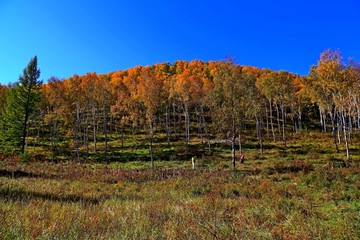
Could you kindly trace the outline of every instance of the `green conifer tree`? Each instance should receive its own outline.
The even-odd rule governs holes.
[[[38,80],[40,76],[40,71],[37,67],[37,56],[31,59],[27,67],[23,70],[23,74],[21,75],[16,83],[9,87],[6,93],[5,102],[2,116],[1,117],[1,132],[0,136],[4,147],[10,147],[14,149],[19,146],[21,147],[21,153],[24,153],[27,133],[27,126],[30,115],[34,112],[36,103],[40,100],[40,86],[42,82]]]

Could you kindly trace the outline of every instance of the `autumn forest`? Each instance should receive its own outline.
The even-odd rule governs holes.
[[[37,65],[37,57],[32,58],[17,82],[0,87],[0,230],[0,238],[9,239],[21,238],[98,239],[352,239],[360,239],[360,188],[359,148],[360,124],[360,64],[352,59],[345,61],[339,51],[327,50],[320,54],[317,64],[310,67],[307,77],[287,72],[239,65],[230,57],[224,60],[206,62],[198,60],[140,66],[106,74],[89,73],[64,79],[52,77],[44,83],[39,80],[41,72]]]
[[[358,63],[352,60],[345,64],[339,51],[327,50],[321,54],[318,65],[310,67],[309,76],[300,76],[287,72],[236,65],[232,60],[204,62],[196,60],[190,62],[177,60],[174,64],[163,63],[104,74],[89,73],[83,76],[75,75],[62,81],[54,77],[30,91],[39,91],[39,99],[35,102],[27,123],[26,145],[49,143],[47,150],[58,153],[70,148],[69,154],[80,161],[91,153],[101,151],[105,154],[112,150],[108,145],[108,139],[113,135],[130,131],[143,130],[147,132],[150,158],[153,163],[154,155],[152,147],[156,133],[164,134],[162,140],[169,144],[175,139],[183,138],[186,155],[189,149],[189,143],[195,138],[211,152],[211,142],[227,140],[232,145],[232,164],[235,166],[237,148],[242,153],[242,145],[248,137],[244,129],[253,129],[252,137],[256,135],[259,143],[259,150],[262,155],[263,144],[270,141],[281,142],[285,146],[290,133],[315,129],[332,132],[335,151],[339,151],[339,145],[346,144],[346,158],[350,159],[350,144],[352,134],[359,130],[360,123],[359,88],[360,68]],[[1,86],[1,96],[0,103],[2,115],[6,116],[6,94],[11,95],[13,86]],[[2,151],[10,151],[7,142],[11,142],[11,151],[15,151],[20,144],[20,138],[10,140],[3,137]],[[7,132],[7,121],[3,121],[2,131]],[[59,140],[67,142],[60,146]],[[100,140],[102,148],[97,147]],[[122,145],[127,139],[121,139]]]

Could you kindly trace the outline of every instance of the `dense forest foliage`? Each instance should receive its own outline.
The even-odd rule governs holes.
[[[173,63],[161,63],[150,66],[138,66],[130,69],[103,74],[89,73],[83,76],[75,75],[67,79],[50,78],[44,85],[37,81],[34,87],[28,90],[34,100],[30,108],[18,116],[29,113],[28,119],[20,129],[25,129],[26,144],[46,145],[55,155],[65,150],[72,149],[69,153],[79,161],[86,158],[91,153],[101,152],[106,155],[111,149],[108,145],[109,138],[116,134],[122,137],[121,145],[127,140],[123,132],[146,131],[148,138],[149,153],[152,164],[154,160],[153,141],[163,141],[170,145],[173,140],[184,139],[184,154],[188,154],[190,141],[200,141],[204,148],[211,151],[212,143],[226,141],[232,149],[232,166],[244,150],[243,146],[249,136],[249,130],[258,138],[260,155],[266,142],[279,142],[285,146],[292,134],[301,131],[311,131],[316,128],[333,135],[334,151],[339,151],[339,145],[344,144],[346,151],[346,158],[350,159],[350,147],[352,135],[360,130],[360,65],[352,59],[345,63],[339,51],[327,50],[321,54],[317,65],[311,66],[308,76],[301,76],[284,71],[276,71],[235,64],[231,59],[220,61],[177,61]],[[18,101],[18,95],[14,94],[15,89],[22,86],[21,82],[7,86],[0,86],[1,151],[6,154],[15,153],[20,150],[21,138],[11,141],[6,133],[10,131],[8,113],[15,107],[8,102]],[[163,134],[164,138],[159,140],[156,134]]]

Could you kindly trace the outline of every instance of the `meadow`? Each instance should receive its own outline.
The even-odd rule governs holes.
[[[99,141],[99,153],[85,156],[80,164],[67,155],[51,156],[42,145],[27,146],[28,156],[2,155],[0,162],[0,239],[360,239],[360,152],[358,136],[353,136],[351,148],[352,158],[347,162],[343,146],[339,153],[335,152],[330,133],[304,131],[290,136],[286,148],[279,142],[265,141],[263,156],[259,153],[257,140],[249,137],[244,145],[245,163],[236,165],[235,170],[231,166],[231,147],[225,142],[212,144],[212,151],[208,151],[196,138],[191,138],[189,154],[185,154],[183,140],[173,141],[168,145],[160,140],[163,136],[156,134],[154,144],[155,167],[151,167],[146,133],[127,134],[124,147],[119,147],[122,139],[112,136],[108,144],[113,150],[105,156]],[[195,156],[196,167],[193,171],[191,167],[191,156]]]

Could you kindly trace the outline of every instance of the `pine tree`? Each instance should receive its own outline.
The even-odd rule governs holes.
[[[36,103],[40,100],[40,85],[43,83],[37,79],[40,77],[40,71],[37,67],[37,56],[31,59],[27,67],[23,70],[23,74],[20,76],[18,81],[9,88],[6,94],[3,114],[1,118],[2,131],[0,136],[3,142],[3,146],[13,147],[21,146],[21,153],[24,153],[27,133],[27,126],[30,115],[34,112]]]

